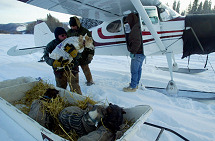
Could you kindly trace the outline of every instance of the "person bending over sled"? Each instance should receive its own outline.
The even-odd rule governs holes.
[[[52,66],[54,73],[57,87],[63,88],[66,89],[69,82],[70,87],[70,91],[75,92],[79,94],[82,94],[79,84],[79,78],[78,71],[79,73],[78,63],[75,57],[77,56],[77,54],[73,54],[70,56],[74,56],[73,60],[69,64],[69,60],[64,60],[63,57],[62,57],[57,60],[50,58],[50,55],[52,52],[56,47],[59,44],[67,38],[67,34],[64,28],[60,27],[57,27],[54,32],[55,37],[56,38],[49,43],[48,43],[44,51],[44,56],[43,56],[45,60],[48,65]],[[72,49],[73,48],[69,49],[66,51],[70,54],[73,53]],[[62,67],[64,68],[60,69],[58,69]]]

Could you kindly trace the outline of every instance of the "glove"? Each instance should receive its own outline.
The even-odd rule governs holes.
[[[55,68],[62,67],[67,66],[65,65],[69,64],[69,60],[67,59],[68,60],[63,60],[63,57],[59,58],[59,59],[54,61],[53,64],[54,69]]]
[[[72,44],[71,45],[67,44],[66,45],[64,48],[64,52],[65,51],[68,53],[74,58],[77,56],[78,52]]]

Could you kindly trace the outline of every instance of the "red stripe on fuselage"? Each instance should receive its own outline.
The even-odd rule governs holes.
[[[122,41],[110,42],[105,42],[103,43],[94,41],[94,44],[97,48],[99,46],[114,45],[123,44],[121,43],[126,43],[126,41]],[[159,37],[162,39],[166,39],[176,37],[180,37],[183,35],[173,35],[169,36],[165,36]],[[155,40],[153,39],[146,39],[148,40],[143,40],[143,43],[147,43]]]
[[[110,39],[121,38],[125,38],[125,35],[120,35],[106,36],[102,33],[102,29],[100,27],[97,31],[100,38],[103,39]],[[159,31],[156,33],[161,34],[170,33],[183,32],[183,30],[176,30],[174,31]],[[152,34],[148,31],[143,31],[142,33],[143,37],[145,35],[150,35]]]

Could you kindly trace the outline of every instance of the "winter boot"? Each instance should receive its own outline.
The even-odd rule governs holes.
[[[86,82],[84,83],[88,86],[90,86],[96,83],[93,82]]]
[[[125,92],[136,92],[136,89],[138,88],[131,88],[129,85],[128,87],[124,87],[123,90]]]

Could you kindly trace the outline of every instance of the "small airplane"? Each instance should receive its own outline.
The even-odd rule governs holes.
[[[141,25],[144,54],[147,56],[158,55],[166,55],[171,79],[166,88],[167,94],[174,95],[178,93],[178,89],[173,79],[173,70],[177,70],[178,66],[175,61],[174,54],[179,54],[183,53],[182,59],[193,54],[208,54],[215,51],[215,15],[194,15],[182,16],[175,11],[164,4],[159,0],[66,0],[62,1],[58,0],[19,0],[19,1],[42,8],[57,12],[79,16],[87,18],[105,21],[100,25],[91,29],[93,39],[95,43],[96,54],[101,55],[111,55],[120,56],[129,55],[127,48],[125,34],[125,19],[128,14],[132,12],[137,14],[139,17]],[[44,42],[39,45],[41,46],[45,46]]]

